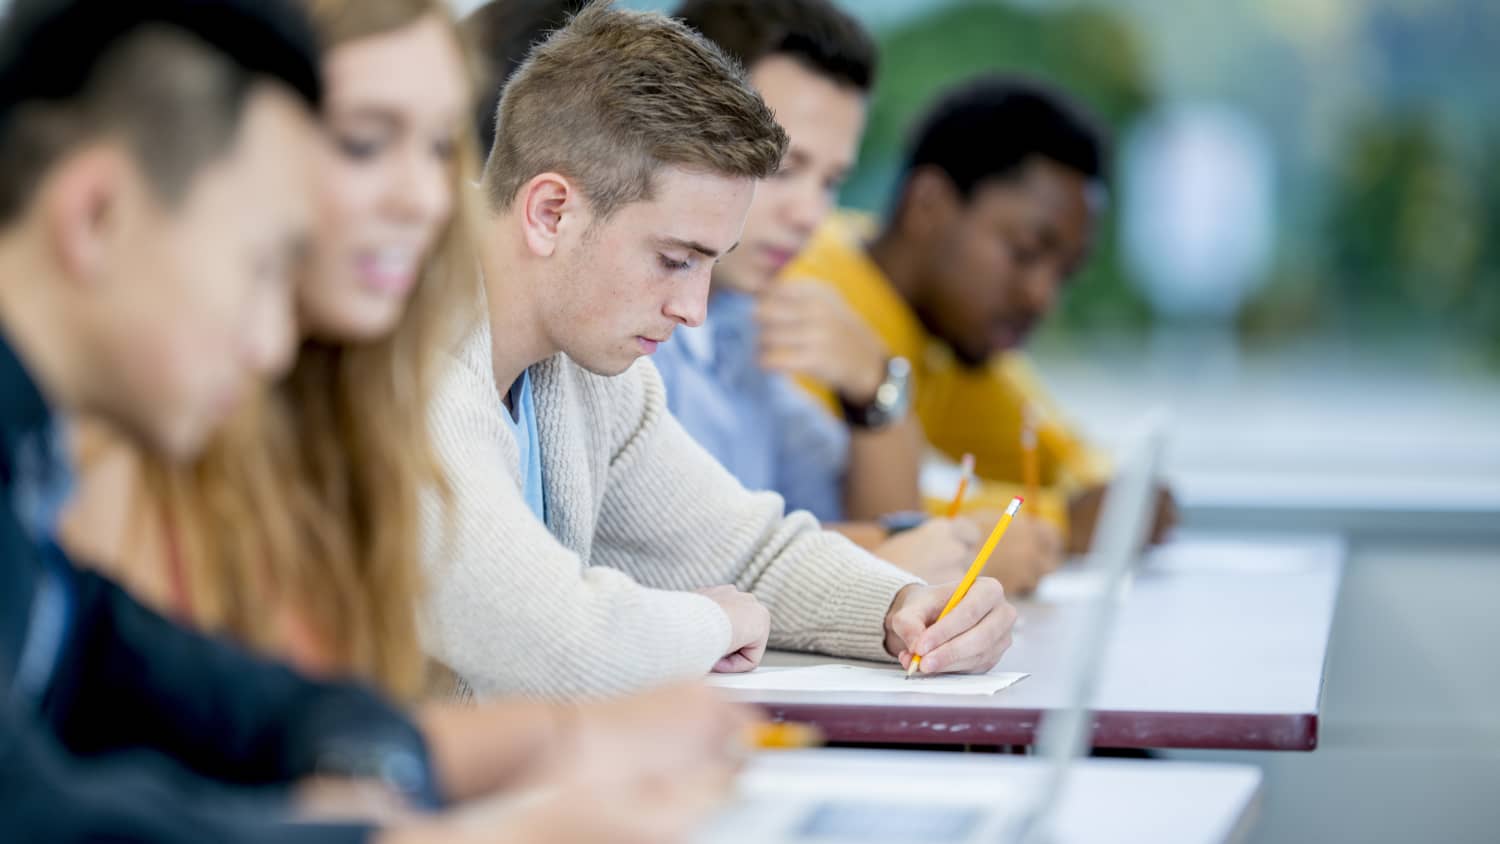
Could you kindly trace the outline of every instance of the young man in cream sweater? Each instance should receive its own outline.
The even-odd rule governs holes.
[[[676,21],[594,4],[542,45],[509,83],[498,110],[496,143],[486,166],[480,240],[486,314],[455,352],[434,404],[431,425],[451,482],[452,510],[431,509],[429,648],[479,693],[602,694],[715,671],[749,671],[770,646],[904,663],[916,652],[926,673],[989,670],[1008,646],[1015,615],[997,581],[981,579],[951,615],[934,623],[956,584],[929,585],[870,556],[803,513],[785,515],[779,495],[747,492],[690,437],[667,411],[660,379],[647,357],[681,325],[702,323],[713,265],[735,247],[758,181],[777,172],[787,139],[735,63]]]

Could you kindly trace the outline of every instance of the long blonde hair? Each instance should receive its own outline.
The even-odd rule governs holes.
[[[278,646],[274,607],[289,603],[302,613],[345,671],[373,680],[393,694],[408,700],[422,692],[426,665],[418,640],[416,614],[421,595],[421,495],[435,494],[447,501],[447,487],[428,433],[426,411],[438,364],[465,315],[474,313],[474,258],[469,236],[469,181],[476,165],[470,132],[456,133],[461,148],[453,171],[454,210],[432,251],[398,327],[388,336],[366,343],[305,342],[290,377],[232,422],[192,467],[148,466],[146,480],[155,500],[164,506],[167,528],[186,577],[194,624],[227,632],[263,650]],[[433,14],[453,22],[443,0],[308,0],[328,48],[404,27]],[[455,28],[454,48],[463,49]]]

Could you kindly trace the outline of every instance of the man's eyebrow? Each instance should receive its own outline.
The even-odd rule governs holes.
[[[659,239],[662,244],[699,253],[710,259],[716,259],[720,257],[720,252],[698,242],[674,237],[663,237]],[[727,254],[735,250],[740,243],[737,242],[722,253]]]

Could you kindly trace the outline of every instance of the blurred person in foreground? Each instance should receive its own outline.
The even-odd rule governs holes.
[[[311,174],[318,141],[310,111],[322,101],[316,37],[296,7],[271,0],[149,0],[128,4],[93,0],[22,0],[0,28],[0,484],[7,500],[0,519],[0,815],[7,830],[35,840],[330,841],[652,840],[673,834],[712,800],[730,764],[706,765],[697,783],[651,777],[605,780],[568,767],[565,753],[545,760],[567,774],[550,781],[560,797],[533,803],[496,824],[473,825],[459,816],[424,814],[445,796],[477,796],[488,783],[469,778],[471,760],[358,685],[315,682],[169,623],[101,577],[76,568],[56,544],[58,506],[70,482],[56,411],[96,415],[154,451],[188,460],[257,382],[285,367],[292,349],[292,276],[312,229]],[[557,718],[551,727],[574,752],[591,737],[585,723]],[[301,823],[289,820],[299,805],[365,819]],[[580,819],[570,808],[580,794],[603,794],[602,814]],[[726,708],[716,741],[720,754],[744,716]],[[335,782],[336,802],[312,799]]]
[[[271,391],[258,390],[191,461],[151,452],[122,437],[90,442],[66,525],[69,544],[150,604],[183,623],[224,634],[313,675],[360,677],[403,703],[418,704],[433,690],[418,633],[418,609],[424,593],[420,564],[420,498],[445,490],[425,422],[436,366],[474,311],[466,185],[472,181],[472,157],[466,131],[471,84],[451,14],[443,0],[316,0],[308,5],[325,48],[324,142],[314,181],[319,226],[295,285],[300,341],[291,370]],[[716,739],[736,716],[711,693],[677,688],[638,701],[600,702],[563,711],[557,703],[498,701],[476,709],[433,702],[422,705],[417,718],[440,758],[468,760],[445,777],[447,792],[460,798],[508,787],[567,766],[669,773],[694,764],[705,734]]]

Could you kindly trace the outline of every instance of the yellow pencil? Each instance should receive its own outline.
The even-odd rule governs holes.
[[[948,508],[946,514],[947,518],[951,519],[958,516],[974,473],[975,459],[973,455],[966,453],[962,460],[962,473],[957,491]]]
[[[824,740],[822,732],[814,725],[789,722],[759,722],[748,728],[747,743],[752,749],[799,749],[820,746]]]
[[[1021,439],[1023,466],[1023,479],[1025,487],[1025,496],[1036,499],[1040,482],[1040,469],[1038,447],[1037,414],[1033,405],[1029,404],[1025,407]]]
[[[953,610],[963,599],[983,569],[998,543],[1005,533],[1024,500],[1022,497],[1015,497],[1010,503],[962,580],[938,617],[938,622]],[[906,676],[910,678],[917,670],[921,659],[921,655],[913,654]]]

